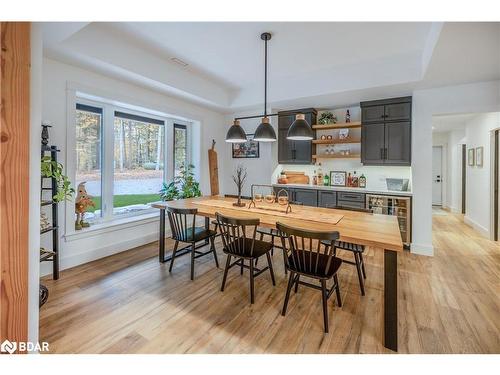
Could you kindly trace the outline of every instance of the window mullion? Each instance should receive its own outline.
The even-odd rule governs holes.
[[[110,105],[106,105],[104,109],[103,124],[103,145],[102,172],[102,192],[103,214],[103,220],[107,221],[113,219],[113,198],[114,176],[114,107]]]
[[[166,180],[166,182],[172,181],[174,177],[174,165],[175,161],[173,155],[174,157],[174,124],[172,119],[167,119],[165,126],[165,141],[164,164],[164,177]]]

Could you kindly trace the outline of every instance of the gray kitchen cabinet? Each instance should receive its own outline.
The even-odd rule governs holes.
[[[362,112],[361,155],[361,160],[364,165],[394,165],[411,166],[411,97],[403,97],[365,102],[361,102]]]
[[[339,191],[337,195],[337,205],[339,206],[353,208],[365,208],[365,193]]]
[[[289,128],[295,120],[296,114],[303,113],[307,122],[312,126],[316,124],[317,111],[313,108],[307,108],[305,109],[295,110],[280,112],[278,114],[278,162],[281,164],[310,164],[314,163],[312,158],[313,152],[313,145],[311,141],[293,141],[286,138]]]
[[[307,206],[318,206],[318,191],[314,189],[291,189],[291,199],[293,202],[300,203]]]
[[[321,191],[321,189],[318,193],[318,205],[319,207],[332,208],[336,206],[337,204],[337,192],[333,191]]]

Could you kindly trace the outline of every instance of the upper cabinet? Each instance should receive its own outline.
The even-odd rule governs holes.
[[[362,163],[366,165],[394,165],[407,166],[411,165],[411,97],[404,97],[384,100],[379,100],[361,103],[362,113],[362,130],[361,153]]]
[[[291,141],[286,138],[289,128],[295,120],[295,115],[299,113],[303,113],[307,122],[312,126],[312,125],[316,124],[317,111],[313,108],[307,108],[307,109],[279,112],[278,115],[278,162],[281,164],[311,164],[314,162],[312,158],[313,150],[313,146],[311,141]]]

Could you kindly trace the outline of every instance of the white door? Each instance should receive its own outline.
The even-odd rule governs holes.
[[[433,179],[432,186],[433,187],[432,194],[432,204],[440,206],[442,205],[442,146],[433,146],[432,179]]]

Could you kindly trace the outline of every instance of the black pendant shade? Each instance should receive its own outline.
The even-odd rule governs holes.
[[[257,128],[254,135],[254,140],[260,142],[271,142],[276,141],[276,136],[275,132],[273,128],[269,122],[269,118],[267,117],[263,117],[261,123]]]
[[[296,120],[292,124],[289,129],[287,135],[287,139],[292,140],[313,140],[313,131],[311,127],[305,119],[305,114],[296,114]]]
[[[240,123],[238,120],[234,120],[233,124],[229,129],[226,135],[226,142],[233,143],[243,143],[247,141],[246,134],[242,127],[241,128]]]

